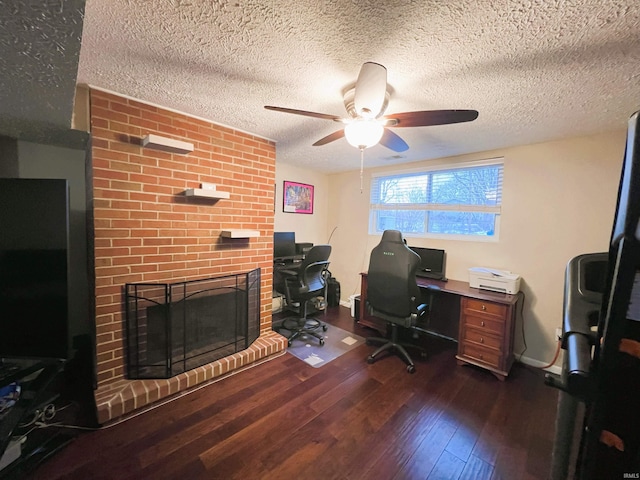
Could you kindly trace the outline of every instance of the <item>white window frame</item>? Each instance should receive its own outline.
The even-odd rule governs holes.
[[[458,163],[444,164],[432,167],[382,172],[372,175],[369,214],[369,235],[382,235],[376,224],[378,210],[397,210],[440,211],[444,210],[464,212],[482,212],[495,214],[495,226],[493,235],[471,235],[427,232],[419,233],[403,232],[404,237],[419,238],[433,238],[449,240],[457,240],[479,242],[499,242],[502,207],[502,199],[504,172],[504,157],[499,157],[477,161]],[[446,170],[466,169],[476,167],[492,166],[499,164],[502,168],[502,178],[500,184],[500,194],[501,200],[499,204],[494,206],[474,205],[455,205],[430,203],[424,204],[378,204],[371,201],[375,186],[381,177],[404,176],[413,176],[417,174],[428,174]]]

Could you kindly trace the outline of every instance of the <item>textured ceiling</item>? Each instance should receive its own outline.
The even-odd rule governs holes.
[[[83,24],[84,0],[0,1],[0,134],[11,137],[51,143],[69,143],[68,138],[74,137],[70,130]]]
[[[400,155],[379,145],[365,151],[365,165],[381,165],[447,156],[624,128],[629,115],[640,108],[640,8],[637,0],[540,0],[520,1],[494,0],[454,1],[426,0],[351,1],[288,0],[87,0],[77,81],[202,117],[277,141],[277,160],[326,172],[358,169],[360,153],[343,139],[321,147],[311,147],[314,142],[340,127],[335,122],[264,110],[266,104],[345,116],[341,91],[355,81],[362,63],[373,60],[386,66],[392,93],[387,113],[435,109],[474,109],[481,112],[477,121],[453,125],[395,129],[411,147]],[[18,104],[0,107],[0,115],[18,111],[29,120],[34,112],[20,104],[29,95],[50,108],[53,119],[67,112],[70,77],[58,78],[55,71],[75,72],[76,53],[72,39],[77,35],[77,17],[69,12],[81,10],[82,1],[0,2],[4,24],[17,31],[11,38],[0,37],[1,44],[24,41],[17,33],[30,34],[50,55],[33,66],[28,54],[0,59],[3,77],[9,77],[8,92],[26,92],[8,99]],[[46,6],[42,21],[25,22],[19,18],[29,9],[21,4]],[[47,82],[36,81],[37,90],[28,86],[44,72]],[[7,2],[20,14],[7,16]],[[56,107],[58,101],[66,100],[61,110]],[[39,86],[50,94],[45,99]]]

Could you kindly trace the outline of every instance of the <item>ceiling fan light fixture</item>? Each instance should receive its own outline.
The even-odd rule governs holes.
[[[477,110],[460,110],[456,109],[401,112],[388,115],[385,113],[392,90],[387,83],[386,69],[383,65],[368,61],[362,65],[359,76],[355,83],[346,87],[342,93],[348,118],[316,112],[273,106],[264,106],[269,110],[329,120],[342,123],[346,126],[314,142],[312,146],[321,146],[345,137],[349,144],[357,148],[362,152],[366,149],[379,143],[383,146],[395,152],[403,152],[409,149],[409,145],[391,129],[406,127],[419,127],[452,124],[473,121],[479,116]]]
[[[344,130],[345,136],[349,144],[359,149],[365,149],[375,145],[379,142],[382,137],[384,131],[384,127],[380,123],[373,119],[358,118],[346,125]]]

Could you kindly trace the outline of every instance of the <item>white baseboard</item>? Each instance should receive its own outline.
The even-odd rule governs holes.
[[[521,357],[517,360],[524,364],[538,368],[544,367],[547,363],[528,357]],[[561,365],[554,365],[544,369],[544,371],[558,375],[562,374],[561,373]]]

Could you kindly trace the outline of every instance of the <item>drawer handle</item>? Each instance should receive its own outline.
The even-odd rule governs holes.
[[[481,354],[479,355],[480,359],[483,359],[483,354]]]
[[[480,337],[480,343],[484,343],[484,341],[483,337]]]
[[[484,312],[486,310],[486,306],[483,304],[481,307],[481,308]]]
[[[483,328],[485,326],[485,322],[483,321],[480,322],[480,323]]]

